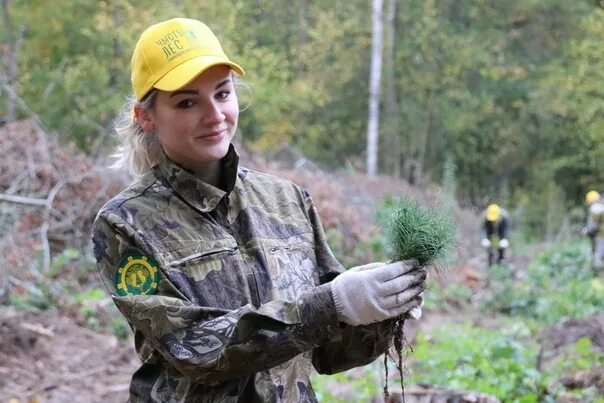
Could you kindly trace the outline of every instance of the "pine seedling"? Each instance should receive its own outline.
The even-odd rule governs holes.
[[[394,261],[416,259],[421,266],[440,264],[445,262],[454,245],[455,231],[453,223],[451,219],[433,207],[422,207],[410,198],[402,198],[389,206],[382,217],[381,224],[383,228],[390,259]],[[407,314],[392,319],[389,337],[398,355],[397,367],[400,377],[403,402],[405,401],[403,367],[403,347],[408,345],[404,336],[403,327]],[[384,387],[384,395],[388,399],[388,368],[387,364],[390,347],[389,345],[384,357],[386,383]]]
[[[454,226],[450,218],[433,207],[422,207],[410,198],[402,198],[387,209],[385,217],[382,222],[390,259],[394,261],[416,259],[421,266],[436,264],[444,262],[450,253],[454,244],[455,232]]]

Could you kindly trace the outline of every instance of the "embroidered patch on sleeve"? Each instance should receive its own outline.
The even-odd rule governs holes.
[[[156,294],[159,280],[159,275],[158,266],[154,259],[148,256],[131,254],[123,257],[119,264],[119,268],[116,274],[117,293],[119,296],[138,295],[147,295]]]

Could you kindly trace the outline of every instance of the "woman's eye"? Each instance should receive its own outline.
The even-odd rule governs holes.
[[[194,104],[193,100],[189,99],[185,99],[177,103],[177,108],[185,109],[190,108],[194,105]]]
[[[221,91],[216,94],[216,98],[220,100],[222,100],[226,99],[230,95],[230,91],[226,90],[222,91]]]

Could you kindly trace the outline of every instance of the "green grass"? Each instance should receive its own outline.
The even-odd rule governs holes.
[[[489,329],[475,326],[470,323],[456,324],[446,324],[437,327],[428,333],[421,333],[417,338],[417,342],[413,354],[413,373],[409,379],[409,384],[422,383],[443,386],[448,388],[478,391],[491,394],[510,401],[537,402],[543,388],[541,376],[535,368],[535,364],[539,348],[531,339],[529,330],[520,323],[509,321],[503,329]]]
[[[554,247],[540,255],[528,265],[524,278],[516,281],[504,266],[487,271],[492,292],[484,301],[485,306],[491,310],[510,315],[518,315],[535,320],[542,324],[553,325],[567,318],[583,318],[604,310],[604,284],[601,278],[596,277],[590,267],[590,253],[588,245],[580,240]]]

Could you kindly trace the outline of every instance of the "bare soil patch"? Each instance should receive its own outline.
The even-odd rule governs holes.
[[[22,402],[67,402],[71,401],[92,402],[126,402],[130,376],[138,364],[132,341],[120,341],[112,335],[98,333],[80,326],[70,317],[53,310],[36,313],[18,312],[11,310],[0,311],[0,401],[8,401],[12,398]]]

